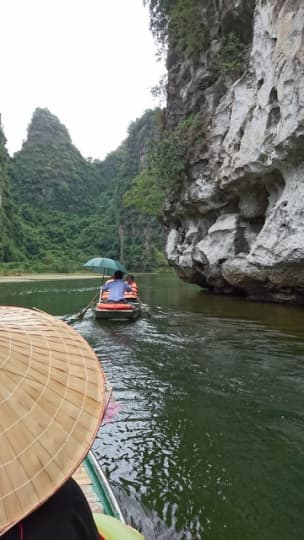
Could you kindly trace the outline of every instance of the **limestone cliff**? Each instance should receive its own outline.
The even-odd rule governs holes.
[[[300,0],[257,0],[254,7],[244,0],[207,2],[213,9],[202,10],[202,24],[208,28],[208,43],[196,62],[178,57],[170,50],[168,58],[168,92],[167,123],[171,128],[190,113],[195,113],[199,125],[188,149],[186,167],[179,186],[165,204],[162,218],[168,231],[166,251],[169,262],[174,266],[181,278],[219,292],[244,294],[251,298],[284,302],[304,303],[304,32],[304,3]],[[248,30],[250,12],[252,24],[247,64],[234,81],[230,74],[214,78],[214,58],[218,58],[219,36],[225,22],[232,29],[243,29],[242,17],[246,16]]]
[[[12,187],[19,204],[26,203],[37,208],[55,211],[79,212],[90,209],[91,204],[90,195],[90,181],[89,164],[72,143],[71,138],[67,129],[56,116],[47,109],[37,108],[34,112],[27,131],[27,136],[20,151],[16,152],[10,166],[10,178]]]
[[[22,257],[22,252],[23,232],[19,214],[11,195],[9,187],[8,170],[9,156],[6,147],[6,142],[1,123],[1,114],[0,117],[0,263],[9,263],[14,260],[20,260]]]

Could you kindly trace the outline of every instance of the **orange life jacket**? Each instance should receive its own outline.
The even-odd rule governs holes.
[[[124,294],[124,298],[137,298],[138,294],[138,288],[136,283],[134,280],[131,284],[126,281],[126,283],[128,283],[132,290],[131,292],[125,291]]]

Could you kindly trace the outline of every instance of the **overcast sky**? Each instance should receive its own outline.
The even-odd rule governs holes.
[[[156,47],[149,29],[148,9],[144,8],[142,0],[0,0],[1,29],[0,34],[1,61],[0,110],[8,149],[11,154],[20,149],[22,142],[26,137],[26,129],[36,107],[47,107],[67,127],[73,142],[85,157],[102,158],[117,147],[126,136],[128,125],[142,114],[145,109],[157,106],[150,93],[150,89],[158,82],[165,69],[155,58]]]

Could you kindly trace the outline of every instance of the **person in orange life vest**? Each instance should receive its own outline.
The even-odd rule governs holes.
[[[123,271],[117,270],[114,274],[114,280],[109,283],[105,284],[102,288],[102,293],[105,291],[109,291],[108,302],[124,302],[128,301],[124,297],[124,292],[132,292],[131,286],[123,281]]]
[[[138,287],[134,279],[134,277],[132,274],[128,274],[126,277],[126,279],[125,283],[127,283],[131,288],[132,289],[131,292],[125,292],[123,297],[129,301],[133,302],[138,300]]]

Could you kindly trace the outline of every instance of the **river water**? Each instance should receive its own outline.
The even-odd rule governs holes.
[[[171,274],[137,276],[143,303],[150,306],[150,312],[135,322],[94,321],[89,311],[83,320],[72,325],[87,339],[98,355],[113,390],[119,413],[102,428],[94,444],[94,450],[110,480],[129,522],[143,529],[147,540],[299,540],[304,538],[304,308],[247,302],[241,299],[210,295],[194,286],[184,284]],[[95,295],[99,281],[94,279],[0,284],[0,303],[39,308],[61,317],[76,313]]]

